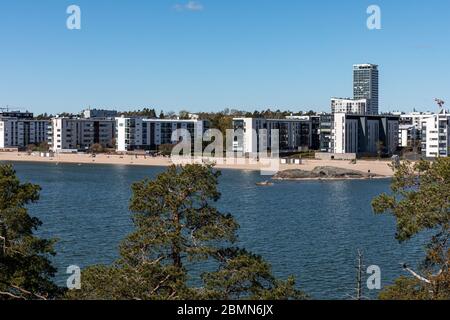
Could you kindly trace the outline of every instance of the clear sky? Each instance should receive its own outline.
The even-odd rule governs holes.
[[[227,107],[249,110],[271,108],[328,111],[330,96],[352,97],[352,64],[357,63],[375,63],[380,65],[380,110],[433,110],[433,99],[438,97],[450,101],[450,1],[438,0],[341,0],[200,0],[189,5],[189,0],[0,0],[0,106],[10,105],[39,113],[76,112],[88,106],[123,110],[150,107],[172,111],[187,109],[194,111],[217,111]],[[370,30],[366,27],[367,7],[372,4],[380,5],[382,15],[382,30]],[[67,7],[73,3],[81,7],[81,30],[66,29]]]

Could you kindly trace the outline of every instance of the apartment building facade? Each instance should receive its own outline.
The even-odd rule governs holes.
[[[29,145],[37,145],[47,141],[48,136],[47,134],[49,123],[49,121],[41,120],[35,120],[32,113],[9,112],[7,113],[0,113],[0,149],[15,148],[21,149],[25,148]]]
[[[334,118],[332,114],[322,114],[321,116],[320,114],[319,127],[319,135],[320,149],[318,149],[322,152],[327,153],[331,152],[331,143],[333,124]]]
[[[233,144],[233,150],[236,152],[241,152],[245,154],[255,154],[259,152],[261,146],[270,150],[272,149],[272,130],[278,130],[279,137],[278,146],[280,152],[291,152],[313,150],[317,150],[320,146],[319,133],[320,117],[290,117],[286,119],[239,118],[233,119],[233,129],[235,133]]]
[[[355,64],[353,67],[353,98],[356,100],[367,99],[367,104],[366,108],[369,115],[378,115],[379,111],[379,74],[378,65],[372,64]]]
[[[437,113],[427,118],[422,121],[422,135],[421,139],[422,145],[422,156],[427,158],[446,157],[450,156],[450,114],[447,110],[443,109]]]
[[[339,113],[356,114],[363,115],[368,113],[367,109],[368,101],[367,99],[359,99],[341,98],[337,98],[333,97],[335,98],[331,98],[331,109],[332,113]]]
[[[341,113],[334,114],[332,134],[332,152],[336,154],[352,154],[372,156],[379,153],[388,154],[393,154],[397,151],[399,144],[399,116],[393,116],[359,115],[353,115]]]
[[[156,151],[159,146],[167,144],[175,144],[179,142],[179,139],[173,139],[173,133],[178,129],[184,129],[189,133],[193,147],[195,139],[202,139],[204,133],[209,127],[208,122],[203,120],[156,119],[136,118],[131,118],[121,117],[116,119],[116,147],[117,151],[122,152],[141,150],[145,150]]]
[[[115,129],[115,120],[107,118],[90,118],[92,119],[57,117],[52,119],[50,128],[49,129],[48,139],[50,148],[53,152],[82,151],[87,151],[95,144],[101,144],[103,147],[114,148]]]
[[[94,109],[90,109],[90,108],[82,111],[82,114],[83,118],[87,119],[96,118],[115,118],[118,116],[118,112],[114,110]]]

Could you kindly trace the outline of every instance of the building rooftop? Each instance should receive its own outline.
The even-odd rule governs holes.
[[[374,64],[356,64],[352,66],[357,70],[362,69],[377,69],[378,67],[378,65]]]

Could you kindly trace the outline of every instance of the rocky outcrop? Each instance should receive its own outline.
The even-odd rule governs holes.
[[[317,167],[312,171],[308,171],[296,169],[282,171],[276,174],[272,179],[279,180],[322,180],[345,179],[366,179],[373,178],[378,176],[373,174],[360,172],[355,170],[339,168],[335,167],[326,166],[324,167]]]

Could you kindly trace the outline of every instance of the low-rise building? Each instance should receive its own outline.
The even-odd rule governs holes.
[[[418,129],[422,128],[424,121],[434,115],[434,113],[430,112],[414,112],[405,114],[404,113],[400,114],[400,125],[413,125]]]
[[[202,138],[204,133],[209,127],[207,121],[199,120],[160,119],[132,118],[121,117],[116,119],[117,130],[116,135],[116,147],[117,151],[122,152],[141,150],[157,150],[159,146],[167,144],[176,144],[179,140],[172,140],[172,133],[178,129],[184,129],[189,132],[192,142],[197,138]]]
[[[380,153],[385,154],[393,154],[397,151],[399,143],[399,117],[385,115],[381,116],[373,115],[354,115],[342,113],[334,114],[332,137],[332,152],[336,154],[347,154],[368,155],[366,156],[376,155]]]
[[[117,117],[118,113],[117,111],[113,110],[93,109],[87,109],[83,111],[82,114],[85,119],[98,118],[113,118]]]
[[[0,113],[0,149],[13,148],[23,149],[29,145],[37,145],[47,141],[47,131],[49,122],[45,120],[35,120],[32,113],[10,112],[5,113]]]
[[[241,152],[245,154],[255,154],[259,152],[260,145],[264,145],[268,150],[272,150],[272,130],[278,130],[279,137],[278,146],[280,152],[294,152],[312,150],[317,150],[320,146],[319,134],[320,118],[317,116],[305,117],[283,119],[242,118],[237,118],[233,119],[233,128],[236,133],[233,144],[233,150],[236,152]],[[242,139],[239,138],[239,130],[242,134]],[[261,141],[263,137],[265,141]],[[264,137],[261,133],[264,132]]]
[[[422,156],[427,158],[446,157],[450,156],[450,114],[447,110],[443,109],[438,113],[433,115],[425,119],[422,123]]]
[[[333,120],[333,115],[331,114],[322,114],[321,116],[320,114],[319,135],[320,147],[320,151],[326,153],[331,152],[331,140],[332,136]]]
[[[363,115],[368,114],[367,106],[368,106],[368,99],[362,99],[340,98],[331,98],[331,109],[332,113],[341,113],[352,114]]]
[[[104,147],[109,148],[114,148],[115,128],[115,120],[108,118],[93,118],[89,119],[79,118],[74,118],[58,117],[52,119],[50,128],[49,129],[48,139],[51,150],[55,152],[75,151],[87,151],[95,144],[99,144]]]
[[[404,148],[414,148],[420,144],[421,140],[421,131],[416,125],[410,124],[400,124],[399,127],[399,147]]]

